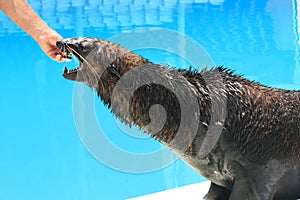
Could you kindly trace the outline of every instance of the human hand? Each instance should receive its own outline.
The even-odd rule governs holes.
[[[35,12],[29,5],[26,0],[11,1],[11,0],[6,1],[4,0],[0,0],[0,9],[26,32],[34,39],[36,40],[43,51],[52,59],[59,62],[67,61],[63,57],[62,53],[56,46],[56,41],[63,38],[55,31],[48,26]]]
[[[51,29],[52,30],[42,31],[41,31],[36,40],[41,48],[45,53],[48,56],[52,59],[58,62],[63,62],[67,61],[67,60],[63,58],[63,53],[59,50],[61,49],[57,48],[56,43],[57,41],[62,39],[62,37],[55,31]]]

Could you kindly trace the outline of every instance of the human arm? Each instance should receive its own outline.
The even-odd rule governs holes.
[[[62,54],[56,46],[56,41],[63,38],[54,30],[49,27],[35,12],[29,5],[26,0],[0,0],[0,9],[13,21],[32,37],[40,46],[43,51],[52,59],[60,62],[64,61]]]

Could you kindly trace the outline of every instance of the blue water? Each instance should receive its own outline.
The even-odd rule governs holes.
[[[80,138],[74,119],[73,100],[74,83],[64,79],[61,75],[64,64],[57,63],[46,57],[35,42],[7,18],[4,14],[0,12],[0,58],[1,62],[0,77],[1,90],[0,103],[0,199],[14,200],[57,199],[65,200],[86,199],[103,199],[119,200],[198,182],[205,180],[179,160],[164,168],[152,172],[138,173],[127,172],[113,168],[95,158],[87,149]],[[29,2],[37,13],[53,28],[59,32],[63,37],[90,36],[104,39],[111,38],[118,34],[139,28],[166,28],[181,33],[194,40],[203,47],[215,64],[227,67],[248,78],[269,86],[293,89],[300,89],[299,42],[299,18],[296,0],[285,1],[279,0],[188,0],[184,1],[166,0],[89,0],[43,1],[31,0]],[[102,128],[111,142],[121,149],[130,152],[146,153],[164,149],[161,145],[137,131],[135,137],[123,131],[127,128],[120,128],[118,123],[104,106],[95,98],[96,115]],[[188,63],[169,53],[150,48],[137,50],[141,55],[155,62],[169,64],[178,67],[188,67]],[[116,155],[103,148],[103,153],[113,158],[120,159]],[[146,163],[131,163],[142,166]],[[203,63],[198,64],[201,69]],[[138,42],[132,39],[132,43]],[[184,49],[187,53],[190,49]]]

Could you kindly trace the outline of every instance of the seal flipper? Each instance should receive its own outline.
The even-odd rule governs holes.
[[[231,193],[229,200],[256,200],[261,199],[257,192],[256,191],[255,186],[253,182],[246,179],[242,179],[242,178],[240,179],[236,179],[235,183],[234,181],[234,186]]]
[[[231,161],[229,164],[229,169],[232,173],[236,175],[234,183],[229,200],[248,200],[261,199],[256,190],[254,179],[255,177],[250,176],[247,170],[243,165],[236,161]]]
[[[212,182],[211,183],[211,184],[208,192],[204,198],[206,200],[228,200],[230,195],[231,191],[227,189]]]

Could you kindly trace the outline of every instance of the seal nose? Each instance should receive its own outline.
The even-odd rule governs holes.
[[[57,40],[56,45],[59,49],[62,49],[63,45],[63,42],[62,41],[58,41]]]

